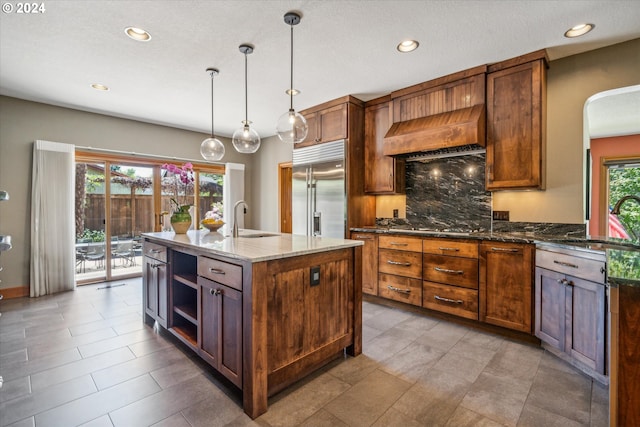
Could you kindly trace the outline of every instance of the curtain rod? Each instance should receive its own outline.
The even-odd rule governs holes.
[[[186,158],[174,157],[158,155],[123,151],[110,149],[89,147],[83,146],[75,146],[76,149],[98,152],[118,154],[125,155],[141,157],[150,158],[171,160],[176,161],[185,161],[195,163],[215,165],[225,166],[225,163],[219,162],[212,162],[204,160],[203,161],[190,159]]]

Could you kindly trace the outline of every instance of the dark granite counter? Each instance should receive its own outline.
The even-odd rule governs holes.
[[[601,237],[597,236],[583,236],[572,234],[550,234],[535,232],[494,232],[482,231],[474,232],[435,230],[425,230],[405,228],[371,227],[351,228],[352,232],[365,232],[381,234],[413,235],[417,237],[429,237],[494,241],[536,244],[553,244],[564,247],[569,247],[577,250],[606,252],[607,262],[607,276],[609,284],[615,286],[623,285],[640,287],[640,241]]]

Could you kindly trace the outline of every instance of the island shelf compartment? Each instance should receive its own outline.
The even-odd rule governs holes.
[[[175,336],[193,349],[197,349],[199,346],[198,331],[200,315],[199,306],[199,292],[197,282],[197,257],[193,255],[171,249],[172,268],[170,298],[170,310],[169,329]]]

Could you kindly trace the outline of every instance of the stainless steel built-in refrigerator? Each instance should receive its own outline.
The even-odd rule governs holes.
[[[346,220],[345,163],[345,140],[341,140],[333,142],[320,144],[293,150],[292,215],[292,228],[293,234],[326,237],[345,238]]]

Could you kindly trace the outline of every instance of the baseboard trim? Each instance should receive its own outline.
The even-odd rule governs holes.
[[[23,286],[19,287],[5,288],[0,288],[0,294],[2,294],[4,299],[10,299],[24,297],[30,294],[28,286]]]

